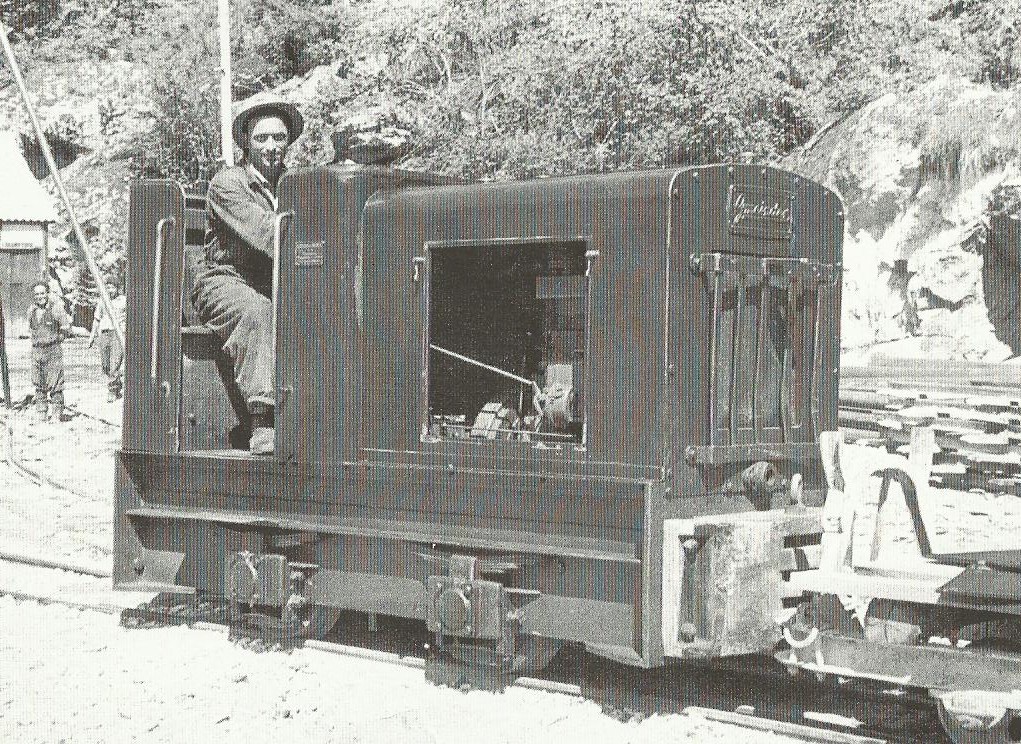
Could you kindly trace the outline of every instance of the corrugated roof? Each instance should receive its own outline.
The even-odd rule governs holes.
[[[57,215],[53,200],[43,187],[34,177],[23,157],[18,136],[13,131],[0,132],[0,221],[56,221]]]

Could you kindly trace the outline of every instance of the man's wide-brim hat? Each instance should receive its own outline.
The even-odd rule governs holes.
[[[235,108],[232,127],[232,133],[234,141],[239,147],[246,147],[245,136],[248,125],[252,120],[264,116],[278,116],[284,121],[288,129],[288,144],[292,143],[302,134],[304,127],[304,119],[295,105],[274,94],[266,93],[259,93],[238,104]]]

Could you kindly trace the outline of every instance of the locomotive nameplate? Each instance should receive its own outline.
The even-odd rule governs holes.
[[[297,243],[295,247],[294,262],[295,267],[301,267],[322,266],[324,261],[324,250],[325,244],[321,242],[313,243]]]
[[[768,188],[750,185],[730,185],[728,199],[728,221],[731,234],[748,236],[766,240],[790,240],[793,224],[793,196],[791,192],[773,187]]]

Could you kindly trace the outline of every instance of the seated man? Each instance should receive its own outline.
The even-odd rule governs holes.
[[[273,357],[273,310],[271,298],[274,255],[274,226],[277,184],[283,172],[286,149],[303,131],[303,120],[296,107],[277,97],[259,94],[243,104],[235,116],[232,129],[234,140],[245,154],[240,165],[222,168],[212,179],[207,194],[206,257],[191,298],[201,320],[223,340],[225,353],[233,360],[237,384],[248,405],[252,428],[250,452],[266,456],[274,452],[273,408],[275,401],[275,361]]]

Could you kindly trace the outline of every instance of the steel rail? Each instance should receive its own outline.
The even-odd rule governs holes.
[[[125,608],[99,603],[83,602],[61,598],[33,594],[14,589],[0,588],[0,596],[8,597],[18,601],[30,601],[45,605],[55,605],[68,607],[72,609],[97,612],[102,614],[115,615],[121,612]]]
[[[685,715],[712,721],[799,739],[806,742],[818,742],[826,744],[885,744],[886,740],[872,737],[764,718],[747,713],[730,712],[696,706],[691,706],[681,711]]]
[[[7,461],[18,474],[39,486],[45,485],[74,495],[80,498],[87,498],[85,495],[71,487],[57,482],[37,471],[23,464],[16,455],[14,449],[14,432],[10,424],[5,422],[2,426],[6,431],[6,444],[3,459]]]
[[[112,575],[110,571],[84,566],[77,564],[49,558],[5,551],[0,551],[0,561],[4,561],[43,568],[61,570],[97,578],[110,578]]]
[[[750,706],[741,705],[733,711],[697,706],[676,706],[676,700],[672,709],[684,715],[703,718],[710,721],[770,733],[817,744],[885,744],[886,739],[829,728],[825,728],[755,715],[755,709]],[[422,657],[320,640],[307,640],[302,646],[313,651],[419,670],[424,669],[426,662]],[[127,608],[106,603],[83,601],[73,598],[43,595],[12,588],[0,587],[0,595],[21,601],[60,606],[112,616],[120,615]],[[530,689],[586,700],[592,699],[581,685],[554,679],[518,677],[509,686]],[[817,712],[806,709],[803,713],[806,720],[853,728],[865,727],[864,731],[871,731],[866,722],[844,716]],[[224,634],[230,632],[227,624],[198,620],[186,625],[193,629]],[[755,672],[751,672],[745,691],[748,695],[755,695]],[[658,700],[656,711],[660,713],[668,709],[665,700]],[[624,708],[638,714],[649,713],[644,706],[640,709]],[[621,681],[626,686],[630,677],[625,674]],[[932,742],[926,729],[926,742]],[[921,740],[910,734],[912,742]],[[775,703],[766,702],[767,708]]]
[[[425,666],[425,658],[410,656],[404,656],[394,653],[318,640],[307,640],[301,646],[314,651],[351,658],[356,658],[413,669],[423,670]],[[91,611],[108,615],[117,615],[126,608],[102,603],[93,603],[30,593],[19,590],[0,587],[0,595],[12,598],[18,601],[33,601],[40,604],[65,606],[74,609]],[[515,679],[511,686],[570,696],[581,697],[582,693],[580,686],[549,680],[527,677],[520,677]],[[186,626],[194,629],[209,632],[225,633],[229,630],[228,626],[206,621],[199,621]]]

